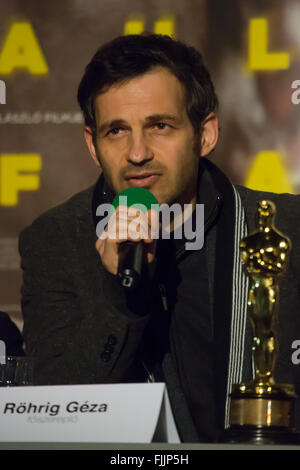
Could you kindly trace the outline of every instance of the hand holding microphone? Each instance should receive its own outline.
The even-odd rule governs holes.
[[[103,266],[111,273],[118,276],[121,283],[124,287],[133,288],[139,284],[141,277],[142,267],[144,263],[151,263],[155,257],[157,238],[151,238],[151,234],[157,234],[159,224],[157,210],[158,205],[157,201],[151,193],[143,188],[129,188],[117,195],[113,203],[116,208],[109,220],[103,233],[96,243],[96,248],[101,258]],[[127,198],[127,205],[122,205],[124,194]],[[140,207],[144,207],[144,211],[140,210]],[[139,208],[134,207],[138,205]]]

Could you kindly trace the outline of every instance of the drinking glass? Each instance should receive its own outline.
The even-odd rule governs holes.
[[[33,385],[34,358],[26,356],[6,356],[5,359],[0,362],[0,387],[20,386]]]

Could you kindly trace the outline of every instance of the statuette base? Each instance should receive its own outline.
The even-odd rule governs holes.
[[[284,428],[267,428],[263,427],[261,428],[246,426],[241,427],[237,426],[238,427],[231,427],[225,431],[223,441],[224,443],[233,444],[265,445],[300,445],[300,434],[292,430]]]
[[[254,386],[254,382],[251,384],[244,384],[234,385],[231,397],[229,422],[230,426],[225,432],[224,436],[224,441],[230,443],[271,444],[300,444],[300,435],[295,432],[294,423],[294,412],[295,396],[293,386],[282,384],[269,385],[262,393],[263,387],[260,387],[260,394]]]

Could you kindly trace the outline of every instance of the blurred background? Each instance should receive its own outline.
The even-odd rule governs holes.
[[[0,310],[7,311],[20,330],[23,326],[20,305],[21,270],[18,249],[18,236],[21,230],[28,225],[41,213],[65,200],[75,193],[93,184],[99,175],[89,156],[83,140],[82,118],[76,100],[77,87],[87,63],[100,45],[121,34],[139,34],[143,31],[167,34],[196,47],[202,53],[212,76],[220,102],[219,112],[221,131],[219,143],[211,158],[233,182],[252,188],[278,192],[300,193],[300,79],[300,4],[299,0],[188,0],[56,0],[41,2],[37,0],[1,0],[0,9]]]

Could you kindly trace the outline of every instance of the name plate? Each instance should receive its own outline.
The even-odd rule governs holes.
[[[166,387],[164,383],[140,383],[136,384],[71,385],[61,386],[40,386],[10,387],[0,388],[0,414],[1,418],[0,435],[0,442],[96,442],[137,443],[163,442],[180,443],[170,405]]]

